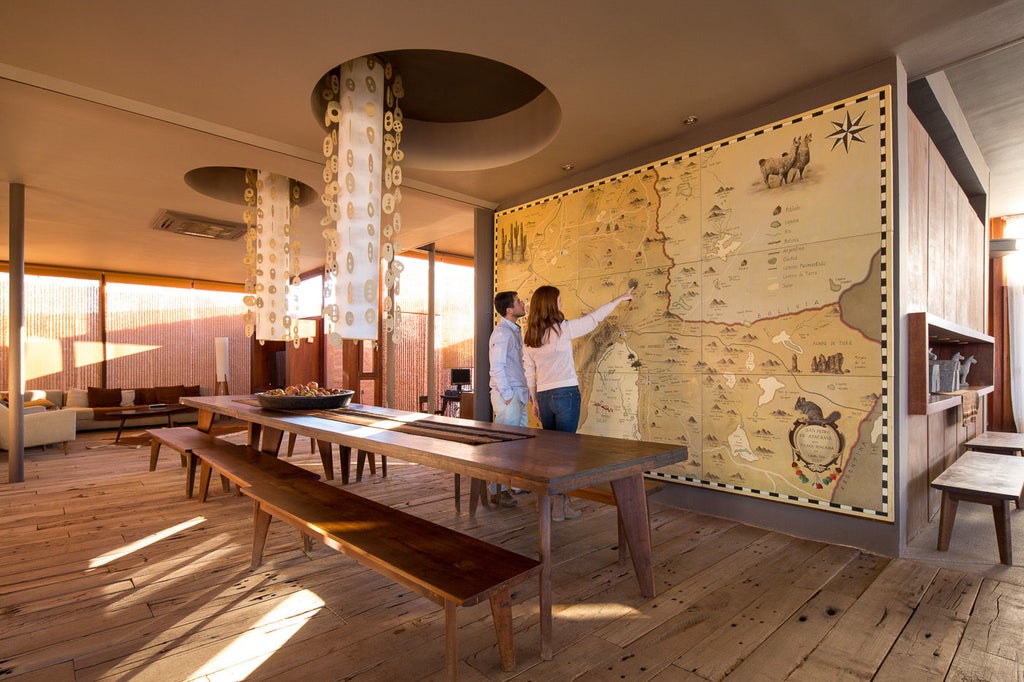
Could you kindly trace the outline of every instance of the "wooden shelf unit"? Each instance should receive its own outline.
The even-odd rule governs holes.
[[[977,361],[968,374],[971,384],[968,388],[976,391],[983,396],[993,392],[994,337],[990,336],[924,312],[908,313],[908,367],[909,371],[908,404],[908,414],[931,414],[957,407],[963,403],[960,396],[930,394],[928,351],[930,347],[940,360],[949,360],[958,350],[965,358],[973,355]]]

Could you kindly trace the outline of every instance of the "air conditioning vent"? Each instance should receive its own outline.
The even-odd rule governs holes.
[[[1012,238],[1000,238],[998,239],[991,239],[989,243],[990,247],[990,258],[994,258],[1006,255],[1017,251],[1021,248],[1023,240]]]
[[[244,223],[235,223],[219,221],[164,209],[156,218],[151,227],[155,230],[209,239],[228,240],[237,240],[245,234],[247,229]]]

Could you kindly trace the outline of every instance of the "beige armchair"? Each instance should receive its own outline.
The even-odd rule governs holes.
[[[59,442],[63,443],[65,455],[68,451],[67,441],[73,441],[76,437],[76,416],[73,411],[65,410],[47,410],[43,407],[31,406],[26,406],[24,417],[24,448],[46,445]],[[6,405],[0,403],[0,449],[8,451],[10,442],[9,433],[9,411]]]

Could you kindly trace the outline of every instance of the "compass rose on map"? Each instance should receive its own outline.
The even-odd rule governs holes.
[[[832,121],[835,130],[826,137],[834,140],[832,150],[841,144],[844,146],[845,151],[849,152],[850,142],[865,142],[865,140],[858,134],[871,127],[871,125],[860,125],[865,114],[863,112],[858,115],[855,120],[851,120],[849,111],[847,111],[845,121]]]

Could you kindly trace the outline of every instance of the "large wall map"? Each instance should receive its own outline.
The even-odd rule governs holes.
[[[517,290],[526,299],[541,284],[558,286],[568,318],[588,312],[635,284],[635,301],[619,307],[595,332],[576,341],[575,353],[583,401],[580,432],[688,445],[689,461],[651,473],[667,480],[892,521],[889,432],[888,259],[890,236],[887,177],[889,88],[884,88],[498,214],[495,227],[495,290]]]

